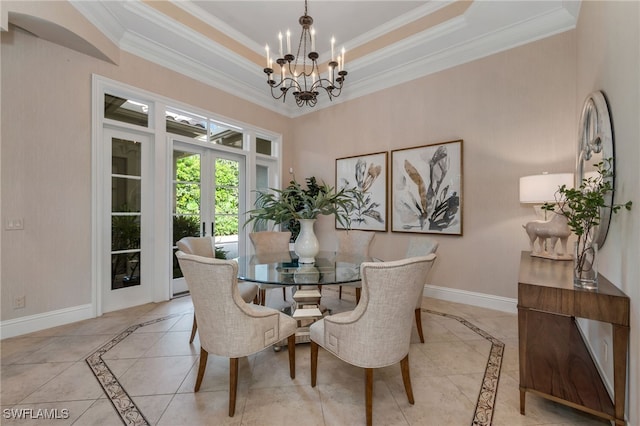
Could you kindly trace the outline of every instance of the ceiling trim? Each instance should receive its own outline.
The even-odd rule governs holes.
[[[546,6],[537,7],[536,2],[526,2],[529,11],[540,12],[534,16],[519,12],[519,8],[501,9],[500,2],[475,1],[461,14],[359,58],[348,60],[349,74],[342,94],[333,100],[320,96],[315,108],[300,108],[289,98],[286,103],[273,99],[260,64],[211,39],[215,31],[223,31],[237,43],[242,43],[246,49],[262,49],[257,44],[196,6],[173,1],[172,5],[188,14],[195,14],[194,19],[215,29],[210,34],[201,27],[194,29],[163,13],[168,10],[150,6],[146,1],[127,1],[124,8],[133,15],[128,19],[142,22],[160,35],[159,40],[152,40],[149,35],[136,32],[136,28],[126,29],[103,2],[70,1],[83,15],[123,50],[287,117],[297,117],[356,98],[546,37],[575,28],[580,5],[580,1],[563,1],[543,2]],[[403,15],[385,25],[353,39],[349,43],[364,45],[396,28],[419,19],[456,2],[456,0],[430,2],[419,9],[419,14],[412,12]],[[478,15],[493,17],[489,24],[477,20]],[[488,26],[498,24],[502,28],[492,28]]]
[[[198,47],[206,58],[218,58],[233,66],[236,73],[232,74],[221,71],[170,48],[148,39],[132,31],[126,31],[120,43],[122,49],[128,52],[204,83],[280,114],[291,116],[290,108],[275,101],[271,96],[261,69],[254,63],[239,55],[234,54],[224,47],[214,42],[199,32],[183,26],[161,13],[140,3],[130,7],[143,19],[160,24],[166,30],[171,32],[174,36]],[[264,90],[256,91],[255,87],[259,85],[258,79],[264,82]]]
[[[109,9],[108,9],[100,2],[88,2],[84,0],[69,0],[70,3],[88,20],[109,39],[115,44],[118,45],[126,30],[119,22]]]

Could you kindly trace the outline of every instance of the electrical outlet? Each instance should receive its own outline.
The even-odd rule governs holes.
[[[14,309],[20,309],[25,308],[26,304],[26,296],[22,295],[23,296],[18,296],[14,298]]]

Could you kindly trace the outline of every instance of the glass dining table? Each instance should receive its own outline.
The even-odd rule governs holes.
[[[238,266],[238,276],[240,280],[264,284],[283,286],[314,285],[346,285],[355,283],[360,281],[360,266],[363,262],[372,261],[371,257],[327,251],[321,251],[315,257],[315,264],[299,264],[297,255],[292,252],[278,252],[261,255],[242,256],[237,258]]]
[[[315,264],[299,264],[297,255],[292,252],[271,253],[263,255],[242,256],[236,259],[238,263],[238,279],[245,281],[254,282],[267,287],[276,286],[281,287],[292,286],[293,302],[282,311],[298,320],[298,330],[296,334],[296,343],[309,343],[309,325],[323,316],[332,312],[321,304],[321,285],[354,285],[360,281],[360,267],[363,262],[374,260],[370,257],[329,251],[321,251],[315,257]],[[286,340],[274,345],[274,350],[279,351],[286,344]]]

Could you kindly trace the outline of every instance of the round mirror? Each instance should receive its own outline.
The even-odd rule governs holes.
[[[580,119],[575,180],[575,188],[579,187],[584,179],[597,174],[597,169],[595,165],[606,159],[612,159],[611,164],[612,170],[615,170],[614,162],[613,139],[609,112],[605,97],[601,91],[590,93],[584,103]],[[593,237],[593,242],[598,244],[598,247],[602,247],[606,238],[611,218],[611,208],[613,193],[609,192],[605,197],[605,204],[610,207],[601,208],[600,215],[600,223]],[[606,178],[611,181],[611,187],[614,188],[614,175]]]

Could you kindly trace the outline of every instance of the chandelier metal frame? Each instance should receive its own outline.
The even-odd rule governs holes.
[[[344,70],[344,48],[342,52],[342,57],[338,56],[338,62],[334,56],[334,48],[332,39],[332,57],[328,64],[328,77],[321,77],[317,61],[320,55],[315,51],[315,37],[312,33],[313,18],[308,15],[307,0],[305,0],[305,8],[304,15],[299,18],[299,23],[302,27],[302,31],[296,54],[287,53],[275,60],[280,67],[280,82],[275,81],[272,60],[269,55],[269,48],[267,44],[266,49],[268,66],[263,70],[267,77],[267,83],[271,89],[271,93],[274,99],[282,99],[285,103],[287,93],[291,91],[299,107],[306,105],[312,107],[316,105],[318,96],[323,89],[327,94],[330,101],[340,95],[348,71]],[[282,55],[282,38],[280,34],[280,55]],[[300,61],[302,61],[300,69],[298,69]]]

